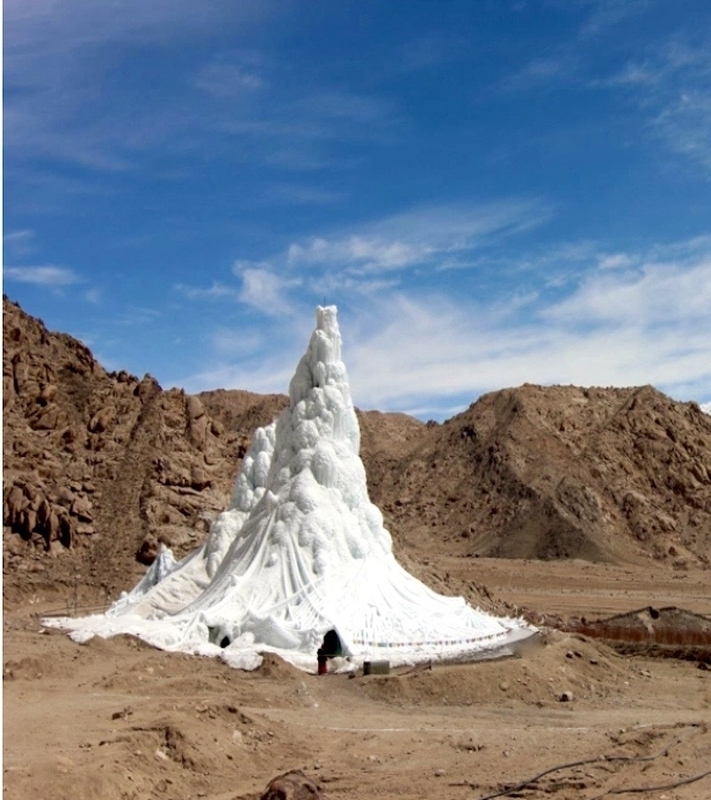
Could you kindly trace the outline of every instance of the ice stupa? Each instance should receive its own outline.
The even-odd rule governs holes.
[[[132,634],[161,649],[219,656],[232,666],[250,669],[260,665],[263,652],[274,652],[295,665],[311,671],[316,669],[316,653],[327,633],[334,632],[350,669],[366,660],[386,659],[393,665],[431,660],[472,659],[501,651],[536,632],[520,620],[497,618],[472,607],[462,599],[438,595],[403,569],[393,557],[391,539],[379,510],[368,498],[365,471],[359,455],[360,433],[343,360],[335,306],[317,308],[317,325],[289,387],[290,405],[271,426],[257,429],[235,484],[229,507],[214,520],[204,545],[178,563],[164,549],[138,585],[114,604],[105,614],[77,619],[66,618],[46,620],[47,624],[67,629],[80,642],[96,635]]]

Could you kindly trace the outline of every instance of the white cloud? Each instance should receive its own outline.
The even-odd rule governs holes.
[[[242,277],[242,287],[239,297],[242,302],[269,316],[293,313],[291,305],[287,299],[286,294],[287,290],[301,284],[300,279],[285,280],[266,268],[262,267],[245,266],[243,262],[238,262],[234,271]]]
[[[574,321],[580,324],[627,324],[631,321],[637,325],[660,325],[681,320],[688,322],[707,320],[711,315],[711,255],[705,259],[690,267],[674,264],[645,264],[641,270],[622,274],[593,274],[585,280],[577,292],[545,313],[548,318],[561,321]]]
[[[174,289],[190,299],[200,299],[213,300],[225,298],[230,299],[239,299],[239,291],[215,280],[209,288],[194,287],[183,284],[175,284]]]
[[[634,260],[630,255],[623,253],[616,253],[614,254],[605,254],[600,256],[598,260],[599,267],[602,269],[619,269],[631,266]]]
[[[193,80],[193,85],[216,99],[233,99],[245,92],[263,88],[265,84],[263,79],[254,71],[237,64],[213,62],[204,66]]]
[[[4,267],[3,274],[6,279],[17,282],[52,288],[64,287],[79,282],[79,278],[73,270],[51,265],[45,266]]]
[[[645,263],[637,271],[618,270],[601,272],[592,258],[587,276],[561,299],[539,296],[512,298],[511,303],[481,304],[441,294],[425,297],[399,292],[383,295],[358,310],[356,323],[345,337],[346,356],[357,402],[364,406],[395,410],[418,409],[421,416],[441,416],[450,412],[456,397],[464,407],[483,392],[524,383],[620,386],[652,384],[680,400],[707,396],[711,378],[711,250],[706,255],[672,263]],[[520,315],[519,305],[528,305],[530,314]],[[695,252],[696,244],[689,242],[689,251]]]
[[[604,256],[587,243],[562,245],[550,252],[552,262],[564,251],[588,254],[585,270],[566,285],[550,288],[542,276],[529,293],[514,287],[495,298],[480,299],[444,284],[405,291],[393,282],[385,282],[369,293],[346,287],[339,320],[344,338],[344,357],[350,376],[354,400],[358,407],[405,411],[424,417],[445,418],[475,400],[481,393],[524,383],[626,386],[652,384],[679,400],[707,400],[711,378],[711,239],[702,238],[654,248],[647,254],[616,252],[617,269],[600,269]],[[252,334],[222,329],[212,337],[216,352],[214,366],[182,382],[193,391],[218,385],[264,392],[284,392],[310,331],[309,299],[295,295],[283,314],[272,316],[271,329],[259,343]],[[281,295],[284,281],[264,266],[241,265],[238,272],[245,277],[244,298],[261,311],[285,303]],[[318,283],[311,287],[312,294],[329,289]],[[546,261],[543,253],[528,261]]]
[[[494,236],[499,240],[505,236],[521,232],[542,224],[550,215],[549,209],[541,202],[514,200],[484,204],[468,203],[424,206],[362,225],[358,231],[348,231],[291,243],[286,254],[287,263],[294,266],[315,265],[360,274],[401,270],[425,264],[441,269],[451,268],[457,254],[469,253],[491,243]],[[456,259],[456,268],[462,268],[462,259]]]
[[[423,262],[432,251],[428,246],[410,244],[400,241],[389,241],[382,239],[354,235],[343,239],[328,240],[323,238],[313,238],[306,244],[292,243],[288,250],[287,259],[290,264],[338,264],[344,266],[356,266],[365,272],[396,269]]]
[[[11,253],[16,259],[27,255],[35,249],[34,244],[34,231],[26,229],[24,230],[15,231],[3,234],[3,242],[6,254]]]

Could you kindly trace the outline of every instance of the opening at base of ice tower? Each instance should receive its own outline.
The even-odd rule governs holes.
[[[179,562],[164,548],[133,591],[124,594],[103,614],[74,619],[65,617],[44,620],[47,625],[66,629],[76,641],[129,633],[163,650],[219,657],[234,668],[256,669],[265,653],[274,653],[301,669],[316,672],[322,660],[339,670],[355,670],[366,662],[385,660],[392,666],[428,661],[473,660],[506,653],[513,645],[537,632],[522,620],[496,617],[470,605],[463,598],[440,596],[406,571],[395,558],[381,512],[368,497],[365,469],[359,455],[360,432],[341,349],[341,337],[334,305],[316,309],[316,326],[289,385],[290,404],[271,425],[256,430],[237,477],[228,507],[213,521],[204,544]]]

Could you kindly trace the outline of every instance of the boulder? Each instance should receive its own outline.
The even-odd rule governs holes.
[[[158,554],[160,548],[160,544],[155,536],[149,535],[144,540],[136,553],[136,560],[140,563],[146,566],[150,566],[155,560]]]
[[[211,479],[205,470],[201,466],[195,465],[191,467],[190,478],[190,484],[193,489],[200,491],[211,486]]]
[[[25,495],[21,487],[15,484],[7,494],[5,502],[6,509],[5,514],[5,523],[13,527],[19,515],[29,504],[29,500]]]
[[[36,431],[48,431],[55,430],[63,426],[67,420],[66,415],[57,405],[52,404],[44,406],[40,406],[40,412],[28,420],[31,428]]]
[[[203,416],[195,419],[191,419],[189,425],[188,437],[191,444],[201,451],[205,449],[207,438],[207,434],[210,423],[207,417],[203,415]]]
[[[69,512],[83,522],[93,522],[93,517],[91,509],[91,504],[87,497],[78,496],[74,499]]]
[[[267,786],[260,800],[327,800],[326,795],[321,792],[315,783],[308,778],[301,770],[291,770],[272,779]]]
[[[205,415],[205,410],[202,402],[199,397],[192,395],[186,395],[186,412],[189,420],[197,420]]]
[[[92,416],[88,425],[88,430],[93,433],[100,433],[105,432],[115,417],[115,409],[111,406],[105,406],[100,409]]]
[[[37,398],[37,402],[41,405],[46,405],[52,401],[53,401],[57,393],[57,386],[54,384],[46,384],[41,390]]]

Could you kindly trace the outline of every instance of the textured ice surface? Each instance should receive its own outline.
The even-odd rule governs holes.
[[[162,551],[141,582],[101,616],[45,621],[71,631],[75,639],[131,633],[162,649],[221,656],[229,665],[249,669],[259,665],[262,652],[275,652],[301,668],[314,670],[316,652],[327,630],[336,629],[352,666],[368,659],[387,658],[393,665],[428,660],[479,657],[531,635],[534,630],[517,620],[497,618],[469,606],[463,599],[439,596],[404,570],[394,559],[389,531],[385,529],[380,511],[368,498],[365,471],[359,455],[360,433],[342,355],[336,307],[318,307],[316,328],[290,382],[290,405],[271,426],[257,429],[234,486],[230,505],[213,523],[206,541],[199,549],[176,564],[169,551]]]

